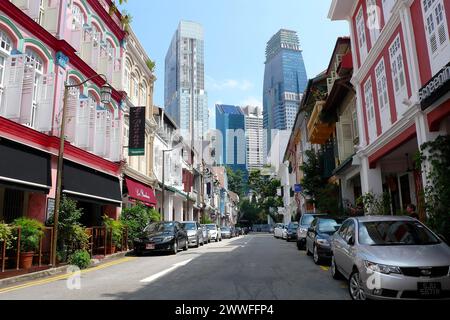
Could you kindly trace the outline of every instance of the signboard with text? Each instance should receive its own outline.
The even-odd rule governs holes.
[[[419,93],[419,97],[422,109],[422,110],[426,110],[428,108],[440,98],[450,91],[450,62],[428,82],[424,87],[420,89]]]
[[[130,108],[129,131],[129,156],[141,156],[145,155],[145,107],[134,107]]]

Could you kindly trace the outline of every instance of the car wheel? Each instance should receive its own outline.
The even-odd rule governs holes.
[[[358,271],[354,271],[350,277],[349,284],[349,292],[352,299],[353,300],[359,301],[363,301],[367,300],[367,299],[361,279]]]
[[[199,238],[197,236],[196,242],[196,246],[194,247],[199,248],[200,244]]]
[[[175,240],[173,247],[173,252],[172,252],[175,256],[178,252],[178,244]]]
[[[136,256],[141,257],[143,254],[141,250],[135,250],[134,252]]]
[[[316,265],[320,265],[321,261],[321,259],[318,253],[318,251],[317,246],[314,246],[313,251],[313,259]]]
[[[308,244],[306,244],[306,252],[307,256],[312,256],[312,254],[309,249]]]
[[[342,275],[337,268],[335,260],[334,255],[332,257],[330,271],[333,278],[333,279],[338,280],[342,279],[343,278]]]
[[[185,248],[184,246],[183,251],[188,251],[189,247],[189,243],[187,239],[185,242]]]
[[[302,247],[300,242],[298,240],[297,243],[297,247],[299,251],[302,250]]]

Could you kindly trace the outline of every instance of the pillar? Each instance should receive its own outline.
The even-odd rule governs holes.
[[[188,201],[188,217],[189,221],[194,221],[194,218],[193,207]]]
[[[361,160],[361,175],[362,191],[363,195],[367,193],[372,193],[376,195],[380,195],[383,193],[382,180],[382,176],[381,169],[379,165],[374,169],[371,169],[369,165],[369,160],[367,156],[363,156]]]
[[[179,222],[183,222],[184,221],[183,216],[183,209],[184,211],[183,205],[183,201],[179,199],[174,199],[173,205],[175,210],[175,215],[174,220]]]
[[[164,205],[164,220],[167,221],[173,221],[173,197],[175,196],[171,195],[168,191],[166,191]]]

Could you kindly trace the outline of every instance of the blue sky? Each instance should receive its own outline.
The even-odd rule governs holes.
[[[256,104],[262,105],[262,92],[266,43],[281,27],[298,31],[307,72],[309,79],[324,70],[327,66],[337,37],[349,34],[347,22],[332,22],[326,18],[332,0],[150,0],[129,0],[123,8],[133,16],[132,27],[150,57],[156,61],[157,79],[154,98],[155,105],[164,106],[164,59],[171,40],[180,20],[193,20],[202,24],[205,31],[205,70],[206,88],[209,97],[210,119],[210,127],[215,128],[215,115],[214,108],[216,103],[233,104],[237,105]]]

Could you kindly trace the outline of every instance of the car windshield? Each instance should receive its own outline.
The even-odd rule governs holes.
[[[321,233],[334,233],[338,230],[341,225],[342,224],[338,221],[333,219],[321,219],[320,218],[318,231]]]
[[[195,223],[183,223],[184,229],[187,230],[196,230],[196,226]]]
[[[214,225],[208,225],[205,227],[209,230],[216,230],[216,226]]]
[[[290,224],[288,228],[290,230],[296,230],[298,228],[298,224]]]
[[[222,229],[220,230],[225,231],[230,231],[230,228],[226,227],[222,227]]]
[[[146,227],[144,231],[147,232],[151,233],[156,232],[164,232],[173,231],[175,223],[152,223]]]
[[[359,241],[362,245],[383,246],[419,245],[433,245],[441,243],[439,239],[432,234],[428,229],[424,227],[421,223],[412,221],[378,221],[374,222],[368,222],[362,223],[359,229]]]
[[[304,215],[301,220],[301,225],[308,226],[310,226],[313,221],[316,218],[312,215]]]

